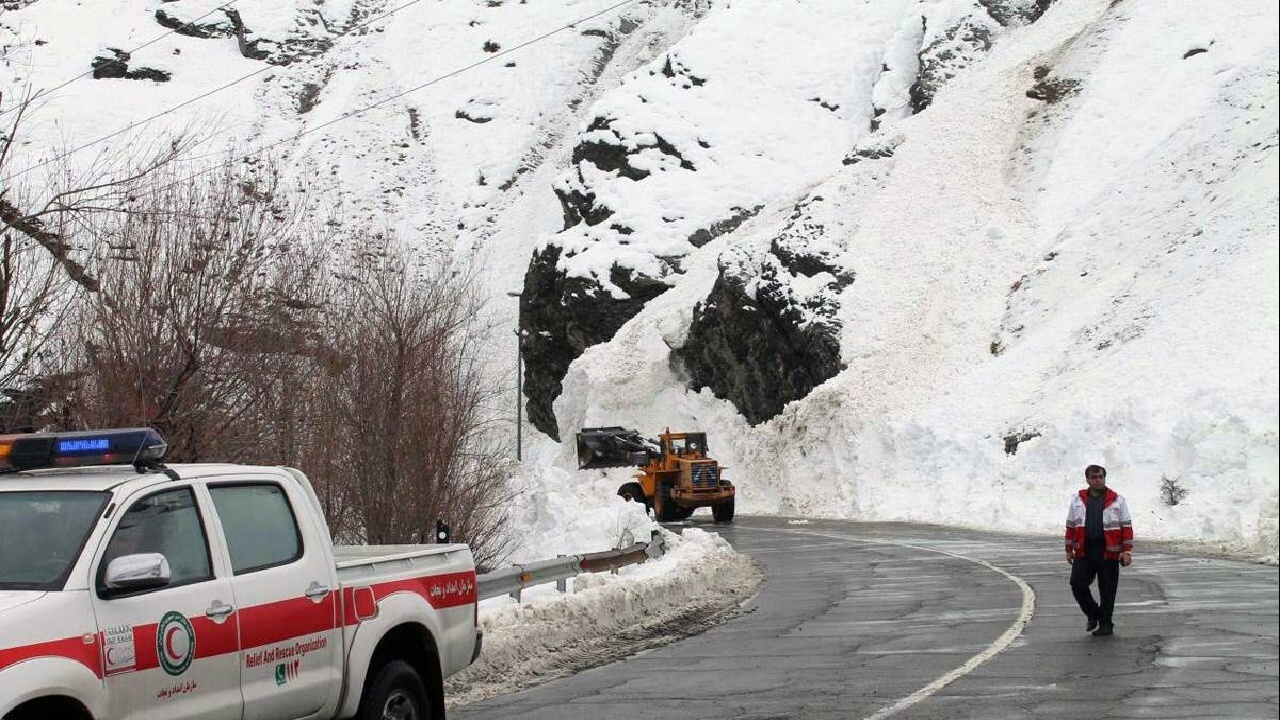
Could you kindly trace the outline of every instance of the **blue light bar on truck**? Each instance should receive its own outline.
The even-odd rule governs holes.
[[[43,468],[127,464],[143,467],[157,463],[162,459],[167,449],[166,441],[156,430],[148,428],[130,428],[126,429],[4,435],[0,435],[0,473]]]

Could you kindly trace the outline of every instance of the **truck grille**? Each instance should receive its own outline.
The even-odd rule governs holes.
[[[692,482],[694,489],[713,489],[718,487],[718,467],[715,465],[707,465],[705,466],[696,466],[691,468]]]

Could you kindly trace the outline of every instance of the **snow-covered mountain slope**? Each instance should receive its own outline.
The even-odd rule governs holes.
[[[864,142],[866,157],[763,212],[738,231],[702,249],[673,287],[622,328],[610,344],[590,349],[570,370],[555,410],[563,433],[577,424],[696,425],[714,428],[718,456],[734,468],[747,508],[771,512],[914,520],[1051,532],[1060,525],[1061,505],[1091,461],[1109,466],[1113,485],[1132,498],[1140,536],[1206,539],[1274,557],[1276,544],[1277,307],[1276,61],[1275,12],[1262,4],[1222,8],[1068,1],[1051,7],[1039,23],[1004,34],[987,58],[947,84],[929,109]],[[687,364],[670,359],[695,341],[704,299],[715,277],[741,276],[738,314],[760,314],[760,284],[777,275],[777,242],[793,243],[797,224],[808,228],[809,245],[854,280],[842,287],[831,274],[794,272],[787,292],[838,306],[827,326],[838,325],[841,371],[767,421],[752,428],[729,401],[684,390]],[[731,327],[717,342],[752,354],[752,338]],[[1188,492],[1177,506],[1166,503],[1161,490],[1175,483]]]
[[[260,0],[219,11],[214,0],[11,0],[0,15],[2,112],[24,87],[51,89],[24,128],[26,165],[155,118],[68,158],[74,165],[183,127],[205,133],[208,156],[230,141],[279,153],[319,209],[352,226],[391,227],[420,246],[477,264],[499,325],[495,373],[512,372],[508,351],[519,289],[530,418],[540,429],[526,470],[572,465],[572,433],[583,424],[704,429],[740,487],[739,511],[916,520],[1054,533],[1086,463],[1101,462],[1135,509],[1138,536],[1204,540],[1274,558],[1277,544],[1277,332],[1277,9],[1260,0],[1221,4],[1083,0],[887,0],[869,3],[757,0]],[[111,78],[60,83],[91,70],[94,57]],[[1170,483],[1188,491],[1177,506],[1161,498]],[[6,184],[43,177],[39,166]]]

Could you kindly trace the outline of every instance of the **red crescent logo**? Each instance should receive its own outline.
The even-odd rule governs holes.
[[[181,628],[177,626],[172,626],[165,632],[165,641],[164,645],[166,653],[172,660],[177,661],[183,658],[174,648],[172,643],[175,635]]]

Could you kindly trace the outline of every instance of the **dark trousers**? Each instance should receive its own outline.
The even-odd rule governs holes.
[[[1119,560],[1108,560],[1103,558],[1101,549],[1087,546],[1085,557],[1077,557],[1072,564],[1070,583],[1074,597],[1085,615],[1090,618],[1095,618],[1105,625],[1111,625],[1118,582],[1120,565]],[[1096,577],[1098,582],[1100,599],[1095,602],[1090,587]]]

